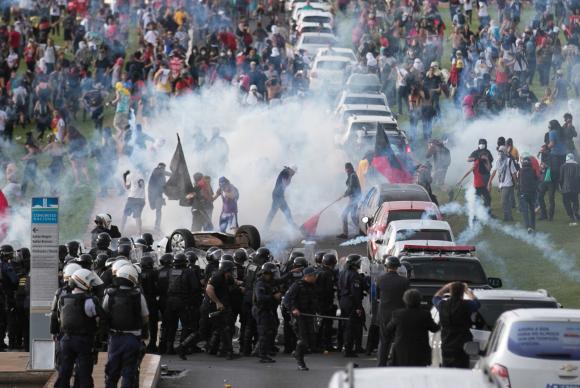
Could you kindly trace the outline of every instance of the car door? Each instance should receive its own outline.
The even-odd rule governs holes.
[[[369,190],[364,198],[360,203],[359,207],[358,208],[358,213],[357,215],[359,220],[363,217],[367,216],[367,217],[372,215],[369,210],[373,199],[377,194],[378,191],[376,187],[374,187]]]

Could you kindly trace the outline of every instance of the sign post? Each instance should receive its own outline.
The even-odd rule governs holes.
[[[50,328],[50,308],[53,297],[58,287],[58,251],[59,239],[58,218],[59,205],[58,198],[50,197],[33,197],[31,207],[31,234],[30,309],[30,327],[31,361],[30,365],[31,369],[52,369],[53,367],[45,362],[51,355],[45,355],[35,354],[35,351],[46,352],[46,341],[51,341]]]

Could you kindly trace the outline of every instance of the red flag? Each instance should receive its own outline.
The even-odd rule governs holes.
[[[9,219],[9,205],[7,200],[5,196],[0,189],[0,241],[4,240],[6,236],[8,231]]]
[[[375,170],[385,177],[391,183],[413,183],[413,175],[408,171],[392,149],[390,142],[386,133],[382,127],[378,126],[376,135],[374,156],[371,163]]]
[[[306,220],[300,228],[300,230],[304,236],[308,237],[311,236],[315,236],[319,220],[322,213],[319,213]]]

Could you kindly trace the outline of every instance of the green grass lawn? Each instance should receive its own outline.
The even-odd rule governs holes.
[[[489,276],[499,277],[503,279],[505,288],[528,289],[526,290],[545,289],[553,295],[566,307],[580,308],[580,280],[577,276],[580,272],[580,263],[578,255],[580,230],[580,226],[570,227],[561,202],[561,195],[557,193],[556,204],[556,212],[554,221],[537,221],[536,229],[538,233],[546,233],[554,248],[564,252],[560,255],[555,252],[546,252],[531,245],[519,239],[511,237],[500,230],[490,227],[484,227],[483,231],[475,238],[463,242],[474,245],[478,248],[477,255],[481,260]],[[510,226],[512,230],[516,228],[523,228],[523,221],[520,212],[514,209],[513,213],[516,223],[505,223],[501,221],[502,212],[501,205],[497,189],[493,188],[492,212],[502,224]],[[467,228],[467,217],[462,215],[453,215],[446,218],[451,225],[456,237]],[[439,199],[447,199],[447,193],[438,192]],[[564,267],[569,261],[571,268]],[[463,202],[463,198],[459,198],[458,202]]]

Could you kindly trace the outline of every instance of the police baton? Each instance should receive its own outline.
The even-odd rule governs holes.
[[[339,320],[348,321],[351,319],[349,318],[340,317],[324,315],[316,314],[300,313],[299,317],[300,316],[311,317],[315,318],[326,319]]]

